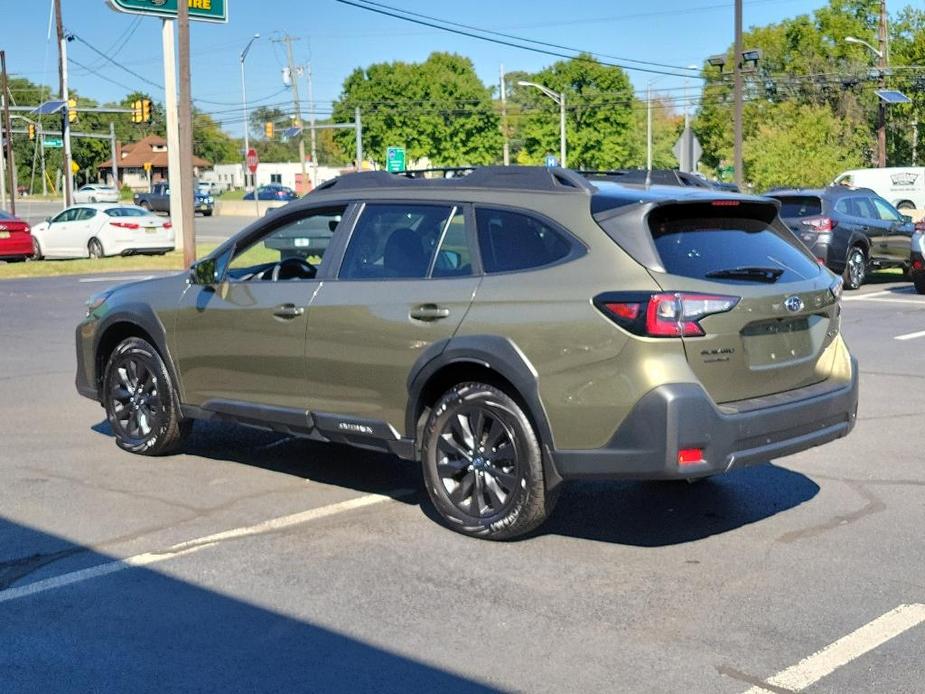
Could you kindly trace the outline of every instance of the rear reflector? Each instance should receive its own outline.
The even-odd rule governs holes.
[[[705,462],[703,455],[703,450],[698,448],[687,448],[678,450],[678,464],[682,466],[685,465],[691,465]]]
[[[918,270],[924,269],[923,268],[923,261],[919,259],[917,259],[913,261],[912,265],[913,269]]]
[[[168,229],[172,228],[172,223],[169,221],[167,221],[163,223],[163,227],[164,229]]]
[[[629,321],[633,321],[637,319],[640,313],[641,307],[640,303],[606,303],[604,307],[615,316]]]

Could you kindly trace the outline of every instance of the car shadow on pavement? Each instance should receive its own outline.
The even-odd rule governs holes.
[[[0,669],[3,694],[22,692],[166,692],[173,691],[266,692],[376,691],[497,692],[481,683],[364,642],[310,622],[232,597],[230,587],[220,592],[175,577],[184,571],[183,559],[171,560],[171,576],[152,568],[134,567],[45,591],[22,595],[11,592],[50,576],[63,575],[75,567],[42,562],[46,553],[79,558],[78,569],[112,563],[115,558],[69,541],[0,517],[0,536],[4,541],[0,557]],[[309,598],[295,603],[304,615],[321,601]],[[308,591],[331,591],[330,585],[304,586]],[[22,570],[35,563],[36,575]],[[375,615],[370,615],[370,628],[376,632]],[[252,565],[259,576],[259,563]]]
[[[566,486],[552,517],[537,532],[642,547],[657,547],[692,542],[723,533],[760,521],[793,508],[815,497],[820,487],[803,474],[771,464],[766,464],[735,471],[691,484],[684,481],[660,482],[577,482]]]
[[[797,506],[815,497],[820,486],[800,473],[770,464],[735,471],[691,484],[684,481],[662,482],[565,482],[554,515],[532,535],[556,535],[643,547],[656,547],[695,541],[754,523]],[[418,505],[434,523],[442,523],[426,497],[419,465],[388,454],[304,439],[232,424],[197,422],[183,453],[214,460],[247,465],[366,493],[389,495],[396,490],[415,490],[412,494],[401,495],[396,501]],[[92,427],[100,434],[113,435],[106,420]]]
[[[306,439],[234,424],[198,421],[182,452],[187,455],[246,465],[293,476],[319,483],[352,489],[362,493],[390,495],[397,490],[414,490],[414,493],[397,496],[394,500],[408,504],[419,504],[422,498],[423,488],[419,466],[400,459],[390,454],[360,449],[344,445],[317,442]],[[92,427],[93,431],[112,437],[111,426],[104,420]]]

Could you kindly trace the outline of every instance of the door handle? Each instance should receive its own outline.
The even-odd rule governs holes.
[[[444,307],[439,306],[436,304],[423,304],[412,308],[409,314],[412,319],[423,321],[434,321],[446,318],[450,315],[450,310]]]
[[[279,318],[287,319],[293,319],[304,314],[304,308],[295,306],[294,304],[284,304],[279,306],[274,310],[273,315]]]

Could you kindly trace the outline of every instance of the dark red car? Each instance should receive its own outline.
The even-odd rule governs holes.
[[[29,224],[15,217],[4,211],[0,210],[0,260],[9,261],[24,260],[33,256],[34,252],[33,241]]]

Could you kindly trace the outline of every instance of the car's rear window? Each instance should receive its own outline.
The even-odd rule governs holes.
[[[744,277],[717,277],[716,274],[738,269],[751,268],[767,269],[778,274],[777,283],[796,282],[817,276],[820,271],[818,264],[805,250],[799,247],[788,230],[773,228],[771,220],[747,216],[732,215],[712,210],[708,205],[683,205],[654,210],[649,217],[650,231],[663,266],[669,274],[692,278],[733,283],[754,282]]]
[[[139,217],[152,215],[152,213],[140,207],[128,206],[123,206],[119,207],[109,208],[105,210],[107,215],[111,217]]]
[[[780,216],[783,218],[802,218],[814,216],[818,216],[822,214],[822,200],[817,196],[772,196],[781,202]]]

